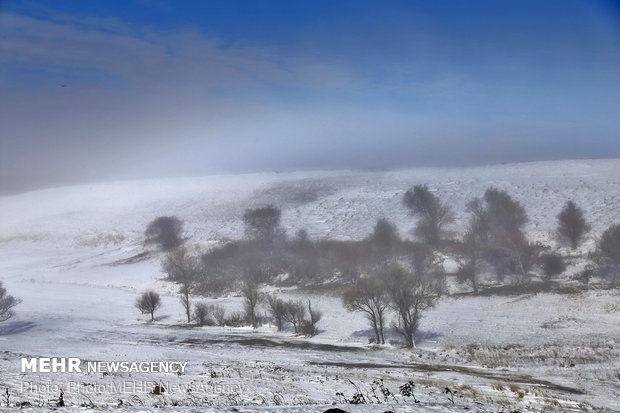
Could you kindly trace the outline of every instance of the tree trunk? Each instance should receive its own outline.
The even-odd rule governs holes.
[[[191,321],[190,314],[190,307],[189,294],[186,294],[185,301],[185,307],[186,311],[187,321],[188,325]]]
[[[372,324],[373,330],[374,330],[376,343],[380,343],[380,337],[379,330],[377,322],[377,319],[374,313],[369,312],[369,317]]]

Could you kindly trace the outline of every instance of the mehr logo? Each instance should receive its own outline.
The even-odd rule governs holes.
[[[27,358],[21,357],[21,372],[24,373],[28,372],[53,373],[62,372],[60,373],[70,372],[68,373],[75,372],[81,373],[82,371],[80,367],[81,361],[79,358],[60,358],[52,357]]]
[[[128,373],[132,372],[151,373],[171,373],[184,374],[188,362],[146,361],[137,362],[121,361],[115,361],[111,362],[103,361],[90,361],[83,363],[80,358],[68,357],[37,357],[27,358],[23,357],[21,360],[21,372],[44,373],[80,373],[84,371],[91,373]]]

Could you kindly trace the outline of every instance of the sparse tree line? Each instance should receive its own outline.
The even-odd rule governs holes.
[[[378,219],[372,233],[364,239],[357,241],[311,240],[305,230],[300,230],[290,238],[280,224],[281,211],[273,206],[247,209],[243,217],[246,239],[228,242],[205,253],[190,254],[183,244],[181,221],[175,217],[159,217],[148,226],[146,234],[147,242],[157,244],[167,253],[162,267],[169,280],[185,285],[188,279],[193,280],[193,293],[203,295],[218,295],[225,291],[239,290],[246,281],[259,284],[277,281],[293,285],[321,282],[337,275],[343,284],[351,283],[363,275],[385,272],[396,264],[417,275],[433,275],[438,285],[444,270],[438,264],[438,256],[455,258],[461,264],[457,274],[461,281],[469,283],[476,292],[480,287],[480,274],[494,274],[497,280],[524,283],[534,274],[548,279],[563,272],[566,267],[564,258],[547,246],[529,241],[524,229],[529,220],[525,208],[505,191],[492,187],[486,190],[482,197],[472,199],[467,205],[468,218],[463,232],[459,238],[451,239],[449,230],[454,221],[453,210],[425,185],[417,185],[403,194],[402,202],[415,222],[413,230],[414,240],[402,239],[395,225],[384,218]],[[605,231],[598,240],[596,250],[589,256],[595,273],[604,277],[618,276],[620,264],[619,239],[620,225],[614,225]],[[590,228],[581,208],[569,200],[558,213],[556,235],[563,242],[574,250],[582,243]]]
[[[311,336],[318,334],[317,324],[322,318],[322,311],[312,308],[311,300],[305,301],[283,300],[276,295],[261,292],[256,284],[247,283],[242,287],[243,311],[235,311],[228,313],[223,306],[215,304],[209,304],[203,300],[193,301],[187,291],[186,284],[181,284],[179,291],[179,298],[188,316],[187,323],[194,322],[199,326],[226,326],[230,327],[251,326],[255,328],[263,324],[270,323],[276,326],[278,331],[283,331],[288,325],[296,334]],[[161,296],[153,290],[147,290],[136,299],[135,306],[141,313],[150,315],[151,321],[155,321],[155,313],[161,306]]]
[[[175,217],[159,217],[149,225],[145,234],[147,243],[154,243],[167,252],[161,264],[168,280],[179,284],[178,292],[188,323],[193,320],[202,325],[257,325],[269,319],[280,330],[288,326],[297,334],[315,334],[320,312],[313,311],[311,303],[286,302],[272,295],[259,293],[257,285],[277,282],[284,285],[299,285],[324,282],[336,278],[343,291],[343,303],[348,310],[366,313],[377,343],[385,343],[385,330],[387,322],[409,347],[415,345],[414,336],[424,311],[433,306],[438,297],[446,291],[446,280],[441,258],[450,257],[460,263],[455,275],[460,282],[468,284],[474,292],[487,287],[489,282],[525,284],[537,276],[547,281],[567,270],[565,258],[547,246],[529,241],[524,229],[529,220],[525,208],[505,191],[491,187],[479,198],[472,199],[467,205],[468,220],[459,239],[450,238],[454,215],[453,210],[425,185],[417,185],[403,194],[402,203],[414,220],[413,240],[401,238],[395,225],[384,218],[378,219],[372,233],[360,241],[311,240],[303,228],[290,238],[280,225],[281,211],[273,206],[247,209],[244,214],[245,239],[228,242],[205,253],[192,253],[184,244],[181,221]],[[605,231],[597,241],[596,250],[590,254],[591,264],[580,276],[596,275],[616,282],[620,274],[620,225],[614,225]],[[557,238],[574,250],[578,248],[590,230],[582,209],[569,200],[557,214]],[[191,295],[218,296],[224,291],[241,291],[244,299],[244,312],[226,314],[223,308],[199,302],[191,304]]]

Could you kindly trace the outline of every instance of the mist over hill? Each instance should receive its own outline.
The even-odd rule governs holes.
[[[422,168],[387,171],[325,171],[228,175],[150,180],[121,181],[45,189],[17,195],[0,197],[0,242],[29,242],[77,245],[109,244],[134,245],[142,243],[144,230],[148,222],[160,215],[176,215],[185,222],[186,235],[195,243],[207,245],[227,239],[243,237],[242,215],[246,208],[272,204],[282,209],[282,224],[289,235],[304,227],[311,237],[345,240],[361,239],[371,232],[376,219],[384,217],[394,222],[403,237],[410,238],[414,222],[402,204],[402,194],[414,184],[425,184],[454,210],[456,217],[452,230],[458,233],[464,224],[466,217],[465,205],[470,199],[481,196],[487,187],[494,186],[505,190],[524,205],[530,219],[526,229],[532,240],[553,241],[556,216],[564,203],[570,199],[582,206],[593,227],[586,245],[605,228],[620,220],[620,159],[537,162],[461,168]]]

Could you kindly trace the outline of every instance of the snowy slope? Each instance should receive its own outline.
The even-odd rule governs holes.
[[[241,215],[247,207],[272,203],[283,208],[283,223],[290,233],[303,226],[315,237],[358,239],[369,233],[377,217],[387,217],[396,222],[404,237],[413,224],[401,204],[402,193],[415,184],[426,183],[457,212],[456,232],[464,220],[464,204],[492,185],[506,190],[525,205],[531,220],[527,235],[551,243],[555,216],[568,198],[582,206],[594,228],[585,249],[609,224],[620,221],[620,159],[547,162],[453,169],[418,169],[378,172],[340,171],[220,176],[149,181],[126,181],[41,190],[0,199],[0,279],[9,292],[22,299],[15,318],[0,324],[0,390],[10,389],[13,401],[25,401],[44,408],[58,395],[56,391],[29,391],[23,383],[46,384],[76,382],[103,386],[128,380],[193,384],[242,385],[241,391],[209,391],[200,395],[172,392],[164,397],[141,392],[66,391],[66,401],[75,408],[91,399],[98,408],[116,409],[119,399],[132,411],[146,411],[155,406],[181,404],[188,410],[199,400],[205,411],[231,411],[234,404],[241,411],[319,412],[339,401],[336,391],[350,398],[354,391],[349,379],[369,393],[373,380],[383,379],[392,392],[409,380],[415,381],[419,405],[399,395],[397,402],[344,407],[351,412],[494,411],[531,411],[613,409],[620,408],[620,297],[618,289],[585,291],[572,294],[541,294],[506,297],[445,298],[422,319],[415,352],[391,345],[378,349],[368,346],[369,328],[363,315],[345,311],[338,296],[305,294],[291,289],[279,292],[284,298],[309,299],[325,314],[315,338],[301,338],[266,325],[255,331],[247,328],[188,328],[173,284],[162,281],[158,255],[138,263],[110,265],[142,251],[142,234],[147,223],[156,216],[174,214],[182,218],[193,241],[206,244],[228,237],[242,237]],[[108,376],[65,374],[57,376],[19,373],[19,357],[40,355],[110,361],[129,360],[170,360],[190,362],[188,373],[182,377],[142,374]],[[152,325],[132,306],[137,293],[153,287],[162,293],[163,307]],[[232,310],[241,310],[241,298],[232,296],[208,300]],[[445,386],[458,391],[454,406],[445,396]]]
[[[572,199],[582,206],[594,227],[592,234],[596,236],[609,225],[620,221],[620,159],[541,162],[465,168],[427,168],[377,172],[350,171],[306,172],[218,176],[142,181],[125,181],[49,189],[0,198],[0,242],[22,240],[40,243],[90,246],[102,243],[128,245],[139,243],[146,224],[156,216],[175,214],[185,221],[188,234],[198,243],[242,236],[241,216],[246,208],[271,203],[282,208],[284,225],[291,234],[304,226],[313,237],[327,237],[337,239],[358,239],[368,235],[377,218],[386,217],[396,222],[403,236],[407,236],[413,224],[401,204],[402,194],[414,184],[426,184],[454,209],[457,219],[454,229],[458,232],[466,218],[465,205],[471,198],[482,195],[485,189],[491,185],[507,190],[512,196],[524,204],[530,217],[529,234],[534,240],[550,240],[555,222],[555,217],[566,200]]]

